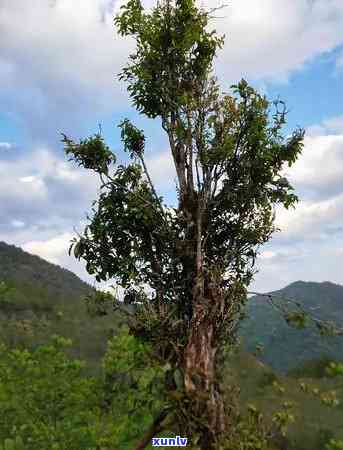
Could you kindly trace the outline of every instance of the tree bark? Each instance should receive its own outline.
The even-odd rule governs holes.
[[[214,326],[211,321],[206,318],[202,318],[203,311],[199,304],[195,312],[195,318],[201,320],[200,323],[195,321],[190,333],[189,339],[184,356],[184,374],[185,390],[189,398],[191,398],[190,409],[191,414],[202,421],[204,425],[200,425],[196,431],[200,436],[199,446],[203,450],[213,450],[226,428],[226,423],[224,405],[219,386],[217,382],[216,363],[216,355],[217,349],[213,340]]]
[[[191,208],[193,223],[192,234],[190,241],[194,246],[193,251],[195,277],[192,295],[192,318],[186,347],[184,353],[184,385],[188,403],[187,409],[190,415],[194,417],[194,422],[190,416],[190,423],[197,424],[194,432],[200,436],[198,444],[202,450],[214,450],[217,442],[226,430],[226,420],[224,404],[218,383],[216,360],[218,345],[216,333],[218,325],[212,314],[220,307],[222,299],[217,294],[216,286],[211,284],[209,275],[204,273],[204,267],[202,243],[202,230],[203,200],[198,197],[196,207]]]

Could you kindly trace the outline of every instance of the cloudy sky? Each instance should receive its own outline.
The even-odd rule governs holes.
[[[92,200],[97,199],[98,185],[97,177],[67,162],[60,140],[60,131],[76,139],[83,138],[95,133],[100,122],[107,143],[123,159],[117,124],[127,116],[146,131],[148,164],[158,191],[169,205],[174,204],[174,172],[165,137],[160,131],[158,122],[139,117],[132,108],[123,84],[116,78],[134,47],[133,40],[118,38],[113,23],[113,18],[123,0],[0,0],[0,240],[13,244],[73,271],[86,281],[93,283],[81,263],[66,254],[70,239],[75,235],[75,230],[82,231]],[[224,91],[243,77],[271,99],[280,98],[286,101],[289,111],[286,134],[297,126],[306,128],[305,148],[297,164],[287,172],[301,199],[296,209],[290,211],[278,210],[277,222],[281,230],[262,251],[259,262],[260,271],[255,280],[253,288],[260,291],[275,290],[295,280],[330,281],[343,284],[343,131],[343,0],[229,0],[227,8],[218,12],[213,27],[226,35],[226,44],[216,60],[215,69]],[[222,5],[215,0],[203,0],[201,5],[210,7]],[[148,8],[155,3],[151,0],[142,2]]]

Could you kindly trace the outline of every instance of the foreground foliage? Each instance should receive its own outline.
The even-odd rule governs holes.
[[[163,393],[164,369],[153,363],[149,348],[130,335],[127,328],[123,328],[118,336],[109,340],[108,350],[103,361],[103,376],[97,379],[81,375],[82,362],[66,357],[65,350],[72,343],[68,340],[54,335],[50,344],[42,346],[31,352],[26,350],[8,349],[2,344],[0,355],[0,406],[2,413],[0,420],[0,443],[2,450],[66,450],[83,449],[87,450],[132,449],[134,443],[141,434],[141,429],[150,425],[156,413],[163,403]],[[236,448],[238,435],[241,449],[258,448],[265,448],[267,435],[266,431],[260,427],[260,415],[252,405],[246,422],[236,414],[235,441],[230,440],[225,448]],[[190,448],[197,448],[192,439]],[[170,422],[170,432],[175,431]]]
[[[128,334],[126,329],[119,336],[109,341],[108,351],[103,361],[103,374],[97,378],[84,376],[81,371],[83,364],[79,361],[68,357],[65,351],[72,344],[69,340],[56,336],[52,338],[50,344],[42,346],[33,351],[13,349],[9,350],[2,344],[0,350],[0,408],[2,413],[0,419],[0,438],[1,450],[96,450],[131,449],[133,444],[132,439],[136,440],[142,429],[150,423],[152,416],[159,404],[158,381],[161,370],[150,365],[147,359],[147,352],[143,345],[135,342],[134,338]]]
[[[7,450],[133,450],[143,431],[151,425],[157,412],[169,402],[164,396],[164,375],[167,368],[159,366],[152,358],[151,348],[130,334],[127,327],[123,327],[118,335],[109,340],[107,351],[102,364],[102,373],[97,377],[87,377],[82,372],[82,363],[67,356],[66,351],[71,344],[70,340],[55,335],[48,344],[31,351],[6,348],[2,343],[0,351],[0,450]],[[282,393],[282,385],[288,387],[276,377],[264,377],[260,386],[263,390],[263,398],[270,398],[268,383],[274,392],[274,407],[276,395],[280,395],[280,405],[271,412],[268,403],[260,404],[256,394],[243,395],[243,407],[238,405],[239,395],[235,386],[239,377],[237,373],[233,380],[226,372],[225,400],[230,412],[228,419],[231,423],[233,431],[222,444],[220,450],[273,450],[278,449],[297,450],[285,436],[288,425],[296,421],[298,410],[294,414],[292,405]],[[331,431],[322,429],[316,439],[328,447],[312,446],[312,450],[338,450],[342,444]],[[338,376],[342,375],[342,364],[331,364],[328,368],[328,376]],[[160,436],[175,436],[177,429],[170,421]],[[314,392],[315,387],[308,382],[307,394],[320,399],[320,389]],[[258,381],[257,368],[250,367],[251,377]],[[246,392],[250,390],[249,385],[243,379],[240,384]],[[191,439],[188,448],[197,449],[195,439]],[[228,367],[232,367],[233,359],[229,356]],[[234,363],[240,369],[241,364]],[[302,384],[302,391],[307,388]]]
[[[9,442],[15,442],[13,449],[22,448],[33,450],[50,448],[55,450],[66,449],[95,448],[96,443],[97,419],[99,411],[95,386],[95,380],[80,377],[81,363],[76,360],[69,360],[62,350],[71,342],[56,336],[49,345],[41,347],[32,353],[26,350],[7,350],[5,346],[1,346],[0,371],[0,405],[2,413],[0,420],[0,439],[3,443],[5,449],[11,448]],[[22,447],[18,446],[22,441]]]

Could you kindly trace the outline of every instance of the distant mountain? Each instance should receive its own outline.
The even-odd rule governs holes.
[[[0,300],[0,338],[13,345],[24,345],[33,346],[47,341],[50,335],[56,333],[73,339],[73,354],[94,364],[98,363],[106,348],[107,339],[125,319],[118,313],[114,316],[92,319],[88,316],[82,299],[94,289],[71,272],[28,253],[17,247],[0,242],[0,281],[4,281],[13,289],[6,302]],[[306,362],[326,356],[343,361],[343,337],[321,338],[314,329],[296,330],[288,326],[279,312],[270,306],[265,297],[256,296],[249,299],[247,310],[248,316],[241,324],[240,335],[243,339],[244,349],[253,353],[259,343],[265,347],[260,360],[275,370],[283,373]],[[335,321],[338,325],[343,326],[343,286],[328,282],[320,283],[297,281],[278,291],[272,293],[282,301],[282,297],[296,299],[317,318]]]
[[[44,290],[48,295],[56,300],[64,299],[68,298],[75,299],[85,295],[94,289],[79,278],[72,272],[57,265],[48,262],[38,256],[30,254],[13,245],[9,245],[4,242],[0,242],[0,280],[4,280],[12,282],[18,285],[34,285],[35,288]]]
[[[326,357],[343,360],[343,337],[321,337],[313,327],[299,330],[289,327],[280,313],[272,307],[265,297],[255,296],[249,299],[247,310],[248,317],[242,322],[240,335],[243,339],[245,349],[253,352],[257,344],[263,344],[264,350],[260,357],[261,361],[265,362],[276,370],[284,373],[305,362]],[[285,301],[289,298],[299,301],[303,308],[319,319],[334,321],[338,326],[343,327],[343,286],[328,282],[321,283],[298,281],[280,290],[271,293],[276,297],[275,303]]]
[[[118,313],[109,316],[89,318],[82,298],[93,289],[71,272],[11,245],[0,242],[0,283],[3,279],[13,290],[4,298],[0,298],[0,340],[12,347],[34,348],[48,341],[54,333],[73,339],[70,355],[86,361],[85,374],[95,374],[100,372],[100,361],[105,352],[108,338],[126,319]],[[289,328],[262,296],[249,299],[248,308],[249,317],[242,324],[241,334],[245,339],[245,347],[249,349],[250,354],[240,348],[228,355],[224,369],[224,386],[230,387],[238,383],[241,389],[240,404],[242,412],[251,403],[269,415],[282,409],[285,398],[278,393],[272,385],[275,380],[287,389],[287,400],[293,401],[298,405],[296,411],[300,418],[292,428],[291,435],[294,445],[286,447],[287,442],[283,441],[283,448],[322,450],[325,446],[323,438],[342,436],[342,410],[338,408],[328,408],[318,401],[314,404],[311,396],[299,391],[298,380],[275,373],[269,366],[283,371],[326,353],[325,342],[309,331],[299,331]],[[299,299],[304,306],[321,318],[331,319],[343,323],[343,287],[329,283],[305,283],[300,281],[274,293]],[[326,341],[333,354],[343,360],[343,338]],[[259,342],[265,343],[266,348],[262,363],[251,354]],[[342,397],[341,381],[330,380],[330,386]],[[327,380],[317,380],[315,385],[322,389],[327,389]]]
[[[0,242],[0,282],[5,281],[6,285],[12,288],[5,300],[0,300],[0,339],[4,340],[9,346],[23,346],[31,348],[47,342],[52,334],[57,334],[73,339],[72,355],[87,360],[92,365],[97,365],[105,350],[108,338],[117,328],[122,319],[118,314],[101,318],[90,318],[88,314],[83,300],[86,295],[96,291],[92,287],[80,279],[70,271],[48,262],[40,257],[30,254],[15,246]]]

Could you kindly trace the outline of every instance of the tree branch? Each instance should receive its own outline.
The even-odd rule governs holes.
[[[113,312],[116,312],[118,310],[122,312],[128,316],[131,317],[135,316],[133,315],[135,314],[131,312],[124,307],[124,305],[122,305],[118,302],[116,302],[114,307],[113,308]]]
[[[126,187],[121,184],[111,177],[107,175],[106,176],[112,181],[108,182],[104,182],[103,178],[101,176],[100,178],[103,183],[101,186],[101,188],[103,188],[110,185],[114,185],[123,189],[127,192],[129,193],[133,193],[133,191]],[[154,205],[153,203],[141,196],[135,192],[134,191],[135,196],[136,194],[138,198],[144,202],[145,206],[149,207],[153,207]],[[162,211],[166,219],[165,214],[162,207]],[[160,201],[159,204],[161,206]]]
[[[155,188],[153,184],[147,168],[143,157],[142,155],[139,155],[139,158],[142,163],[145,175],[146,175],[150,186],[155,198],[159,205],[163,216],[167,224],[168,224],[168,222],[167,218],[163,209],[163,205],[162,205],[158,196],[156,192]]]
[[[335,336],[343,336],[343,329],[336,327],[336,325],[328,321],[322,320],[315,317],[310,313],[304,309],[299,301],[292,299],[284,297],[287,302],[293,304],[320,329],[330,326],[332,331]],[[256,292],[248,291],[247,294],[253,294],[258,296],[267,297],[271,305],[283,313],[288,313],[281,305],[276,305],[274,302],[273,297],[278,297],[274,294],[265,294]]]
[[[187,113],[187,124],[188,146],[188,153],[189,161],[187,161],[187,177],[188,189],[192,192],[192,196],[194,194],[194,190],[193,169],[193,136],[192,129],[191,114],[188,110]],[[186,161],[187,159],[187,153],[186,155]]]

